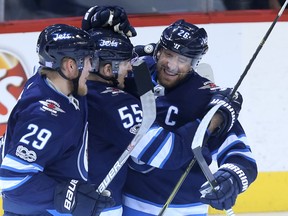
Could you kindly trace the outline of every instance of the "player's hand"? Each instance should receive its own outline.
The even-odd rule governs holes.
[[[227,210],[231,208],[235,204],[238,194],[244,191],[248,188],[248,183],[247,178],[244,172],[235,164],[229,163],[222,165],[219,169],[214,175],[214,176],[219,186],[212,190],[208,181],[201,186],[200,191],[202,195],[200,201],[211,206],[216,209],[221,210]]]
[[[115,32],[122,33],[129,37],[133,37],[137,35],[136,31],[134,27],[130,25],[126,11],[121,7],[117,6],[94,6],[89,9],[84,16],[82,20],[82,29],[88,31],[94,28],[108,27],[112,27],[113,28]]]
[[[219,185],[216,189],[212,190],[210,185],[208,182],[205,183],[201,186],[200,191],[202,194],[200,201],[203,203],[208,204],[214,208],[220,210],[229,209],[233,207],[234,205],[239,192],[239,187],[233,176],[228,172],[226,171],[218,170],[214,175]]]
[[[228,132],[231,129],[238,118],[242,106],[243,100],[242,95],[238,92],[237,91],[231,99],[231,95],[230,95],[233,90],[232,88],[224,88],[226,89],[221,89],[214,94],[211,99],[208,105],[209,109],[215,105],[220,103],[223,105],[219,108],[218,113],[222,113],[221,114],[224,120],[217,135],[220,134]]]
[[[111,193],[107,190],[100,194],[96,192],[96,188],[94,185],[81,182],[72,179],[71,181],[57,185],[54,196],[54,204],[55,208],[58,212],[63,213],[71,214],[74,216],[98,216],[104,208],[112,207],[115,203],[111,197]]]

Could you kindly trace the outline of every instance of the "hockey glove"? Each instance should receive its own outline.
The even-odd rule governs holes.
[[[221,113],[222,116],[224,120],[220,126],[219,130],[212,134],[215,135],[220,135],[227,132],[232,128],[238,117],[240,112],[243,101],[242,95],[238,92],[237,91],[231,99],[230,95],[233,89],[231,88],[225,88],[227,89],[222,89],[213,95],[208,105],[208,109],[212,108],[215,105],[221,103],[222,105],[217,112]]]
[[[248,183],[247,178],[245,174],[237,165],[233,164],[228,164],[228,163],[221,166],[219,170],[214,174],[214,176],[219,186],[212,190],[208,181],[201,186],[200,191],[202,195],[200,201],[211,206],[216,209],[221,210],[227,210],[231,208],[235,204],[238,194],[245,191],[248,187]]]
[[[94,28],[108,27],[112,27],[113,28],[115,32],[122,33],[129,37],[133,37],[137,35],[135,28],[131,26],[127,16],[126,12],[122,7],[116,6],[94,6],[89,9],[84,16],[82,20],[82,29],[88,31]]]
[[[109,196],[111,195],[110,191],[104,191],[101,195],[96,192],[96,188],[94,185],[81,182],[77,180],[72,179],[70,182],[57,185],[54,196],[54,205],[56,210],[61,213],[68,213],[74,216],[96,216],[100,215],[101,211],[105,208],[111,207],[115,204],[113,199]]]

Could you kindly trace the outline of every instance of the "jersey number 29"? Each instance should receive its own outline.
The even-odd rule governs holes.
[[[34,124],[29,124],[27,128],[30,132],[29,132],[23,136],[20,140],[20,142],[29,145],[32,141],[32,146],[35,148],[39,150],[42,150],[48,141],[52,134],[49,130],[45,129],[38,129],[40,128],[36,125]],[[31,137],[35,136],[36,134],[36,138],[30,138],[29,140],[29,137]],[[29,141],[30,139],[31,141]]]

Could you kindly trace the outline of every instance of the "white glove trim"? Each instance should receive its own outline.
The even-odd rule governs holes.
[[[219,169],[224,169],[228,170],[227,169],[234,172],[239,178],[242,184],[242,188],[241,192],[243,192],[248,189],[249,184],[246,174],[245,175],[244,171],[234,164],[230,163],[226,163],[226,164],[221,165]]]

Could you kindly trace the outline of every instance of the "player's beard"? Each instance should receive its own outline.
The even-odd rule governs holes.
[[[87,94],[88,90],[87,84],[86,84],[89,73],[89,70],[85,67],[82,71],[78,81],[78,85],[77,94],[81,96],[85,96]]]
[[[175,74],[169,73],[169,72],[166,67],[160,66],[158,66],[157,69],[157,78],[159,83],[166,88],[172,88],[176,86],[180,83],[181,83],[183,79],[187,76],[187,73],[173,73]]]

